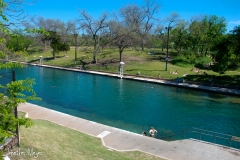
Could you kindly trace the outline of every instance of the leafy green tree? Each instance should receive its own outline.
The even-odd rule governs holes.
[[[20,51],[27,51],[28,47],[32,44],[32,41],[26,36],[19,36],[15,37],[12,37],[8,40],[6,44],[9,49],[15,52]]]
[[[17,134],[18,134],[18,126],[20,125],[24,125],[28,127],[34,124],[32,122],[30,119],[22,117],[18,117],[17,112],[17,108],[20,103],[24,103],[28,100],[34,100],[38,99],[33,89],[34,81],[33,79],[28,79],[24,80],[14,81],[4,86],[0,85],[0,88],[4,88],[6,92],[2,93],[0,93],[0,145],[4,142],[7,137],[11,137]],[[0,37],[0,43],[3,47],[5,44],[6,39],[1,37],[11,36],[13,35],[10,30],[6,27],[5,23],[9,21],[7,18],[4,14],[3,9],[8,6],[3,2],[5,1],[1,0],[0,1],[0,33],[5,36]],[[17,63],[0,63],[0,69],[6,68],[21,67],[22,67],[22,65]],[[42,29],[30,29],[32,30],[27,30],[27,32],[36,32],[42,33],[46,32]],[[0,51],[0,57],[4,57],[6,53],[5,49]],[[15,3],[19,3],[20,4],[24,2],[19,0],[13,1]],[[0,152],[0,156],[2,159],[2,152]],[[27,97],[24,93],[28,93]],[[14,112],[15,114],[12,113]]]
[[[188,34],[187,29],[187,27],[188,23],[184,21],[181,21],[181,22],[177,24],[176,28],[174,28],[171,32],[172,37],[171,41],[174,42],[174,47],[177,51],[179,55],[180,54],[183,47],[184,48],[186,46],[186,42]]]
[[[125,48],[128,47],[133,44],[133,36],[129,30],[123,26],[124,25],[120,22],[111,21],[109,24],[109,29],[111,33],[111,40],[110,40],[112,44],[117,46],[119,51],[119,56],[120,63],[122,60],[122,54]]]
[[[67,42],[63,43],[61,37],[56,33],[58,32],[53,31],[49,31],[49,35],[45,37],[47,38],[46,39],[51,41],[50,46],[51,46],[53,50],[52,52],[54,60],[56,58],[56,54],[60,53],[58,52],[66,51],[66,52],[70,50],[70,48],[69,44],[65,43]]]
[[[240,58],[240,24],[239,26],[235,26],[233,30],[230,32],[232,32],[231,37],[231,42],[232,40],[231,45],[232,49],[234,54],[235,54],[235,60],[236,64],[239,64]]]
[[[203,17],[198,17],[192,20],[192,21],[189,27],[188,32],[189,32],[188,39],[186,43],[187,44],[189,49],[196,54],[200,55],[205,56],[208,54],[214,43],[218,41],[219,38],[225,33],[226,29],[226,22],[224,18],[222,17],[218,17],[214,15],[207,15]]]
[[[198,48],[198,46],[202,46],[201,43],[203,38],[203,34],[205,33],[201,32],[204,30],[204,27],[202,23],[201,24],[201,20],[197,19],[195,20],[193,20],[189,27],[188,32],[189,30],[189,32],[186,44],[187,44],[187,48],[189,48],[191,52],[193,52],[197,54]],[[203,51],[203,48],[202,49]]]
[[[226,21],[224,17],[218,17],[215,15],[209,15],[205,16],[202,22],[204,26],[204,32],[203,36],[202,43],[205,47],[205,56],[207,55],[209,50],[212,46],[216,42],[220,39],[221,39],[222,35],[226,32]]]
[[[54,60],[56,58],[56,54],[57,54],[61,51],[62,45],[63,45],[61,41],[61,37],[54,31],[49,31],[50,35],[48,37],[49,40],[51,40],[50,46],[51,46],[53,50],[52,52]]]
[[[63,51],[67,51],[65,52],[70,51],[70,45],[67,43],[63,43],[62,46],[61,50]]]
[[[229,47],[229,42],[230,44],[229,38],[225,36],[226,37],[221,38],[212,48],[213,51],[215,51],[212,55],[212,56],[214,60],[214,65],[212,66],[212,70],[215,72],[219,73],[221,76],[221,74],[225,74],[226,70],[227,72],[228,67]]]
[[[16,134],[15,129],[16,131],[16,125],[24,125],[25,127],[29,127],[33,125],[33,124],[30,119],[22,117],[19,118],[14,115],[13,112],[16,108],[19,104],[24,103],[29,100],[33,100],[40,99],[36,97],[36,94],[33,89],[33,86],[35,83],[33,79],[27,79],[25,80],[21,80],[15,81],[10,83],[5,86],[0,85],[0,87],[5,89],[6,90],[5,94],[1,93],[0,94],[0,143],[4,143],[3,142],[6,137],[10,137]],[[24,92],[29,94],[27,97],[24,93]]]
[[[66,55],[69,50],[70,52],[70,45],[67,43],[63,43],[61,47],[61,51],[66,51]]]
[[[1,34],[5,34],[9,32],[8,28],[7,30],[4,24],[4,22],[7,22],[8,20],[6,16],[4,15],[3,10],[6,6],[6,5],[3,0],[0,0],[0,32]],[[5,41],[5,39],[2,35],[0,38],[0,43],[4,43]],[[2,51],[0,51],[0,52],[2,55]]]

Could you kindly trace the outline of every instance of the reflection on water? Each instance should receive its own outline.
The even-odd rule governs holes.
[[[34,88],[38,96],[42,98],[42,101],[32,101],[32,103],[48,108],[108,125],[138,133],[149,130],[152,125],[161,133],[165,133],[171,131],[176,131],[188,128],[194,127],[233,135],[240,136],[240,101],[239,97],[230,96],[200,91],[167,86],[128,80],[81,73],[32,66],[26,68],[17,70],[17,79],[24,79],[27,77],[35,78],[37,84]]]

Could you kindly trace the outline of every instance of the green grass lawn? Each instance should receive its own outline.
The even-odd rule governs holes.
[[[130,49],[125,49],[123,53],[123,62],[125,62],[124,69],[124,74],[138,75],[136,74],[140,71],[140,76],[143,76],[151,78],[158,78],[159,73],[163,79],[174,80],[178,77],[183,77],[184,74],[187,74],[184,81],[188,82],[203,83],[209,85],[209,80],[212,75],[213,77],[214,85],[219,85],[228,87],[232,87],[240,84],[240,70],[230,70],[226,72],[226,74],[220,76],[219,74],[211,70],[205,69],[199,69],[201,73],[206,72],[208,76],[191,71],[193,65],[186,65],[182,67],[171,64],[171,58],[168,64],[168,71],[165,71],[166,65],[165,58],[165,51],[163,52],[159,49],[153,50],[158,54],[149,54],[150,50],[142,51]],[[16,59],[22,61],[27,61],[31,63],[39,63],[39,56],[44,56],[44,64],[57,66],[68,67],[78,67],[83,65],[82,62],[87,64],[83,66],[88,70],[94,70],[98,71],[118,73],[119,57],[119,53],[117,48],[107,48],[103,50],[103,52],[97,55],[98,63],[96,64],[92,64],[93,57],[92,52],[92,48],[85,52],[83,48],[80,47],[77,52],[77,65],[74,64],[75,58],[75,50],[73,46],[67,54],[65,52],[61,52],[58,54],[56,59],[52,59],[52,54],[50,49],[45,52],[38,51],[32,52],[28,56]],[[179,74],[170,74],[169,71],[175,71],[177,70]],[[172,56],[176,53],[172,52]]]
[[[89,159],[104,160],[111,160],[118,159],[122,160],[127,159],[140,159],[145,160],[160,159],[162,158],[157,157],[137,151],[131,152],[121,152],[110,150],[102,145],[102,143],[100,139],[82,133],[75,130],[70,129],[48,121],[42,120],[33,120],[35,126],[28,128],[20,127],[21,143],[20,148],[15,147],[14,152],[19,154],[9,157],[13,160],[28,160],[32,159],[45,160],[85,160]],[[19,155],[21,151],[23,154]],[[12,154],[14,153],[12,150]]]

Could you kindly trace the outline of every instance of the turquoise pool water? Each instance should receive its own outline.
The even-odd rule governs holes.
[[[38,96],[42,98],[42,101],[32,101],[31,103],[93,121],[141,134],[144,131],[148,131],[151,126],[155,127],[159,133],[164,133],[172,131],[182,130],[186,128],[194,127],[232,135],[240,136],[240,98],[238,97],[219,94],[188,89],[174,87],[155,84],[108,77],[83,73],[75,72],[32,66],[25,68],[16,70],[17,79],[24,79],[27,77],[34,78],[36,82],[34,88]]]

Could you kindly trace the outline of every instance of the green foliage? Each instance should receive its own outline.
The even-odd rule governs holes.
[[[161,46],[159,39],[158,39],[155,37],[153,37],[152,40],[152,42],[151,42],[153,46],[158,48],[159,47]]]
[[[70,49],[70,48],[69,44],[65,43],[62,43],[61,38],[55,31],[49,31],[49,36],[46,36],[43,40],[43,41],[46,40],[51,40],[50,46],[51,46],[53,50],[52,52],[54,60],[56,58],[56,54],[57,54],[62,51],[69,51]]]
[[[8,20],[6,16],[3,11],[3,10],[6,6],[7,9],[8,5],[2,0],[0,0],[0,33],[6,36],[10,36],[10,40],[8,41],[7,42],[5,47],[5,42],[6,42],[5,38],[1,37],[0,38],[1,51],[0,52],[0,58],[4,58],[8,57],[8,54],[11,54],[11,56],[15,57],[15,55],[19,56],[20,55],[26,55],[26,52],[23,52],[27,50],[32,41],[27,38],[25,37],[27,36],[20,36],[16,34],[12,33],[10,29],[6,28],[6,24],[4,23],[8,22]],[[28,33],[37,33],[41,34],[48,35],[48,31],[47,33],[43,28],[37,29],[33,28],[35,29],[26,29],[25,31]],[[6,46],[13,52],[5,51],[1,48],[4,48],[5,50]],[[25,2],[20,1],[15,3],[20,4]],[[18,19],[16,17],[20,15],[18,15],[14,18]]]
[[[231,39],[231,45],[233,53],[235,56],[235,62],[237,65],[240,61],[240,24],[239,26],[235,26],[230,37]]]
[[[61,51],[70,51],[70,45],[66,43],[63,43],[61,47]]]
[[[204,57],[199,56],[201,57],[197,57],[195,60],[195,67],[200,68],[202,68],[207,65],[211,62],[211,58],[209,57],[202,56]]]
[[[212,67],[213,71],[218,73],[220,74],[224,74],[226,71],[228,67],[228,58],[229,48],[228,43],[229,45],[229,39],[228,39],[225,37],[223,37],[220,41],[215,44],[212,49],[216,52],[212,55],[214,59],[214,65]]]
[[[31,29],[27,28],[24,30],[28,33],[36,33],[48,36],[50,35],[49,32],[48,32],[43,28],[38,28],[40,29],[35,28]]]
[[[33,100],[38,100],[40,99],[36,97],[36,94],[33,89],[33,85],[35,84],[34,79],[30,79],[28,78],[25,80],[20,80],[12,82],[6,85],[7,92],[6,93],[11,101],[11,103],[14,103],[14,105],[22,103],[25,103],[26,101]],[[23,93],[26,92],[30,93],[30,95],[28,96]]]
[[[175,66],[186,67],[190,67],[194,65],[192,64],[191,63],[191,59],[188,59],[186,56],[180,55],[178,56],[177,56],[172,60],[172,64],[177,65]]]
[[[24,103],[29,100],[40,100],[36,96],[36,94],[33,89],[33,86],[35,83],[33,79],[28,79],[24,80],[15,81],[10,83],[5,86],[0,85],[0,88],[4,88],[6,90],[5,94],[0,93],[0,144],[4,143],[5,138],[15,135],[16,125],[24,125],[25,127],[29,127],[33,125],[32,121],[30,119],[22,117],[19,118],[14,116],[13,112],[20,103]],[[24,37],[19,36],[11,33],[11,31],[6,27],[5,22],[9,22],[7,18],[4,14],[3,9],[8,6],[6,4],[3,0],[0,0],[0,33],[6,36],[11,36],[10,40],[7,43],[8,47],[13,51],[21,54],[22,53],[18,51],[23,51],[27,49],[31,42]],[[0,63],[0,69],[4,68],[8,68],[23,67],[20,63]],[[6,48],[5,44],[6,40],[1,37],[0,40],[1,49],[0,54],[1,58],[5,58],[7,54],[5,50],[1,50]],[[44,34],[47,34],[44,29],[32,29],[34,30],[27,30],[32,33],[36,32]],[[2,157],[3,152],[0,152],[0,157]],[[19,1],[18,3],[23,3],[23,1]],[[17,19],[19,15],[14,18]],[[25,95],[25,93],[28,94],[29,95]]]
[[[180,54],[181,49],[186,47],[186,42],[188,35],[188,33],[184,25],[185,24],[181,25],[180,25],[172,30],[171,31],[172,38],[171,41],[174,42],[174,46],[173,44],[174,48],[178,51],[178,54]]]
[[[20,36],[16,37],[12,37],[8,40],[6,44],[7,48],[8,48],[12,51],[16,52],[21,51],[27,51],[28,47],[32,44],[32,39],[31,41],[28,37],[24,36]]]
[[[51,34],[48,36],[49,41],[50,39],[51,41],[50,47],[51,46],[53,50],[52,52],[54,60],[56,58],[55,55],[58,54],[61,49],[62,44],[61,41],[61,37],[59,35],[58,36],[56,32],[52,31],[48,32]]]
[[[0,86],[2,88],[6,89],[5,96],[2,92],[0,95],[0,143],[3,143],[4,139],[13,135],[15,135],[15,128],[17,124],[22,125],[26,126],[24,127],[29,127],[33,125],[33,124],[30,119],[22,117],[18,118],[17,118],[13,115],[13,111],[19,104],[24,103],[29,100],[38,100],[41,98],[36,97],[36,94],[33,89],[33,86],[35,83],[33,79],[25,79],[27,80],[23,80],[15,81],[10,83],[5,86]],[[23,94],[25,93],[29,94],[27,95]]]
[[[8,62],[6,63],[2,64],[4,63],[0,63],[0,69],[4,69],[15,68],[23,68],[24,66],[20,63],[16,63]]]
[[[9,30],[5,28],[4,23],[5,22],[9,21],[8,20],[6,16],[5,16],[3,12],[3,8],[7,7],[6,6],[6,3],[2,0],[0,0],[0,33],[8,34],[10,31]],[[6,40],[4,38],[0,37],[0,43],[2,43]]]
[[[206,55],[205,56],[209,53],[209,51],[212,46],[226,31],[226,20],[222,17],[218,17],[215,15],[207,15],[202,19],[200,18],[196,20],[193,20],[188,29],[189,34],[188,35],[184,44],[185,48],[185,49],[190,48],[191,51],[197,54],[199,51],[202,55]]]

